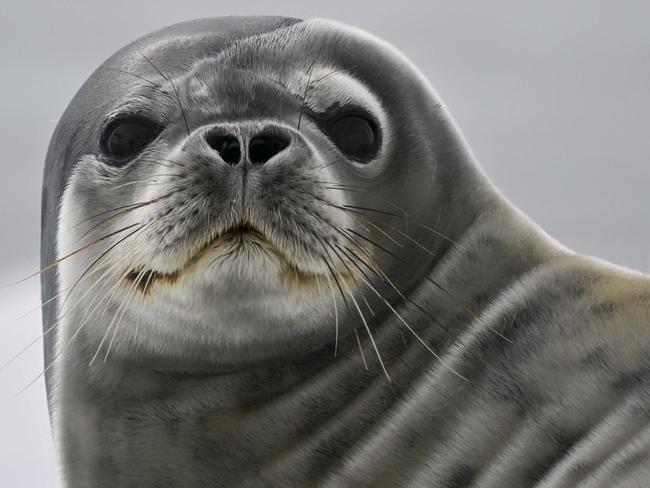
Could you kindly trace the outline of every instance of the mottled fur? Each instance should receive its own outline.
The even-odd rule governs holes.
[[[396,50],[363,32],[328,21],[236,18],[175,26],[127,47],[98,70],[73,101],[54,137],[46,171],[44,226],[55,231],[58,257],[107,234],[117,233],[61,264],[55,283],[45,281],[44,295],[74,287],[68,298],[58,300],[57,361],[50,377],[52,416],[66,484],[71,487],[469,487],[642,487],[650,484],[650,326],[650,278],[570,251],[555,242],[506,201],[482,173],[448,115],[421,74]],[[104,164],[96,142],[103,123],[126,110],[151,113],[165,129],[161,137],[130,165],[117,169]],[[325,134],[318,117],[332,106],[364,106],[381,126],[381,150],[367,166],[345,159]],[[292,139],[289,148],[263,166],[226,165],[206,143],[205,133],[218,128],[246,140],[268,126]],[[215,236],[244,219],[273,241],[214,242]],[[148,269],[162,275],[139,290],[132,278]],[[44,237],[44,260],[51,260],[53,235]],[[102,212],[138,202],[152,202],[127,211]],[[368,322],[386,373],[364,327]],[[134,234],[125,240],[119,229],[131,224]],[[355,330],[362,340],[363,358],[358,351]],[[46,328],[56,319],[46,314]]]

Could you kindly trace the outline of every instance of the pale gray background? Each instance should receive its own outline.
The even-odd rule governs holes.
[[[357,25],[392,42],[420,66],[442,96],[488,174],[514,203],[570,248],[644,271],[650,271],[650,198],[646,192],[650,185],[650,93],[650,2],[561,1],[523,2],[517,0],[480,2],[322,0],[322,5],[303,1],[168,1],[38,2],[4,0],[0,6],[0,122],[1,177],[0,182],[1,241],[0,284],[8,283],[37,269],[41,170],[49,138],[60,115],[83,80],[111,53],[137,37],[165,25],[192,18],[233,14],[270,13],[302,17],[329,17]],[[42,369],[40,342],[0,373],[0,485],[15,487],[55,487],[55,471],[42,380],[14,399],[14,395]],[[41,332],[38,310],[20,321],[14,319],[39,304],[37,278],[23,285],[0,289],[0,364],[5,362]]]

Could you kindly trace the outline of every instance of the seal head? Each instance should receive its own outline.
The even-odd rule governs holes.
[[[57,297],[44,315],[45,331],[56,331],[56,341],[45,343],[54,426],[68,485],[81,487],[240,486],[254,487],[355,486],[643,486],[648,477],[649,415],[647,304],[650,300],[650,282],[646,277],[577,255],[559,245],[508,203],[481,172],[444,107],[422,75],[393,47],[359,30],[328,21],[267,18],[225,18],[186,23],[159,31],[124,48],[96,71],[72,101],[53,137],[45,170],[43,261],[58,263],[57,273],[44,275],[43,300]]]
[[[431,223],[462,194],[479,172],[473,164],[440,165],[438,161],[471,160],[439,102],[418,71],[395,50],[364,33],[329,22],[263,18],[202,21],[176,26],[144,38],[119,52],[98,69],[75,97],[55,134],[48,159],[44,195],[43,261],[51,261],[55,241],[58,259],[75,254],[59,268],[58,282],[45,278],[43,295],[69,290],[61,312],[68,324],[61,346],[73,341],[87,344],[91,359],[103,350],[122,358],[162,361],[169,367],[204,367],[228,369],[301,355],[327,345],[337,348],[335,341],[361,326],[356,308],[365,301],[372,312],[386,311],[386,304],[422,279],[433,259],[451,243],[435,235],[453,236],[475,216],[467,207],[433,231],[421,225],[406,232],[409,217],[420,223]],[[382,246],[398,242],[409,259],[401,262],[381,253]],[[475,192],[473,199],[487,203],[492,196]]]

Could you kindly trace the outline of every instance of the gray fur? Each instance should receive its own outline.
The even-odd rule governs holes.
[[[98,69],[75,97],[53,137],[46,165],[43,206],[43,264],[99,236],[92,215],[173,189],[171,196],[104,225],[105,233],[141,218],[151,224],[121,246],[123,253],[109,258],[171,274],[182,268],[177,283],[155,283],[149,293],[130,293],[113,277],[117,291],[86,321],[95,296],[87,279],[43,315],[46,330],[59,318],[56,341],[46,343],[46,362],[61,353],[48,379],[54,428],[67,487],[301,487],[310,486],[405,487],[643,487],[650,481],[649,344],[650,280],[645,276],[573,253],[551,239],[500,195],[477,165],[452,120],[420,73],[397,51],[366,34],[333,22],[258,18],[207,19],[168,28],[127,46]],[[166,127],[159,140],[130,166],[116,171],[98,157],[98,131],[107,118],[124,109],[152,111]],[[344,159],[323,132],[318,115],[331,103],[364,105],[381,123],[381,151],[367,166]],[[218,128],[246,140],[268,125],[292,139],[288,150],[262,167],[226,165],[205,143],[205,133]],[[283,260],[258,247],[233,247],[228,254],[190,264],[197,249],[241,218],[262,229],[287,256]],[[68,286],[116,240],[116,236],[62,263],[57,273],[43,277],[43,299]],[[334,253],[351,243],[334,228],[353,229],[367,267]],[[287,263],[318,279],[296,284],[276,277]],[[323,255],[339,274],[346,303],[330,281]],[[385,376],[362,320],[366,319],[391,380]],[[93,358],[118,316],[116,331]],[[363,359],[357,350],[356,329],[363,342]],[[172,81],[164,80],[141,53]],[[109,68],[136,73],[152,83]],[[334,326],[338,317],[339,334],[336,346]]]

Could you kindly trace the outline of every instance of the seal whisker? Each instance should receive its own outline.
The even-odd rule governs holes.
[[[124,205],[110,209],[97,213],[78,222],[71,226],[70,228],[74,228],[88,221],[96,218],[111,212],[118,211],[126,209],[134,209],[143,207],[163,200],[173,195],[176,192],[169,192],[165,194],[143,202],[136,202],[129,204]],[[114,216],[122,215],[124,213],[120,213]]]
[[[376,268],[377,265],[376,262],[367,250],[356,241],[348,235],[338,226],[331,223],[326,219],[322,219],[322,221],[332,228],[335,232],[341,236],[352,245],[368,258],[372,267],[364,261],[364,264],[370,268],[375,274],[379,274]],[[373,266],[376,269],[372,269]]]
[[[116,312],[115,317],[119,316],[112,336],[103,359],[103,363],[107,361],[110,352],[121,323],[124,313],[126,310],[126,304],[131,302],[136,293],[136,290],[143,275],[147,272],[145,267],[137,276],[117,311]],[[144,251],[139,257],[138,260],[144,255]],[[149,277],[153,276],[149,273]],[[110,331],[110,324],[108,329]]]
[[[337,356],[338,347],[339,327],[339,323],[338,310],[336,298],[333,286],[330,279],[329,275],[324,275],[327,279],[328,284],[331,294],[333,305],[335,320],[335,336],[334,355],[335,359]]]
[[[49,371],[60,357],[67,351],[87,322],[94,312],[99,304],[96,305],[90,315],[86,314],[82,319],[80,324],[77,329],[71,337],[57,352],[50,361],[39,374],[14,395],[19,396]],[[60,317],[56,322],[45,331],[44,335],[52,331],[56,326],[62,322],[63,317]],[[118,265],[117,263],[111,268],[113,272],[117,269]]]
[[[346,246],[346,248],[353,256],[356,259],[377,274],[377,276],[390,286],[403,300],[411,304],[419,311],[432,321],[439,328],[448,333],[449,329],[441,324],[437,319],[429,314],[423,307],[400,291],[394,283],[388,276],[378,263],[377,263],[372,260],[377,268],[378,268],[380,273],[378,273],[374,270],[351,249]],[[371,281],[369,277],[364,274],[364,277],[369,281]]]
[[[320,238],[316,238],[323,248],[326,254],[321,256],[324,263],[328,269],[338,289],[345,306],[349,313],[351,313],[351,309],[349,304],[342,289],[340,282],[335,273],[326,256],[330,256]],[[367,371],[368,367],[365,357],[359,336],[358,335],[357,328],[354,328],[354,332],[356,337],[359,350],[362,361],[364,366]],[[338,332],[338,312],[335,307],[336,314],[335,318],[337,326],[336,329]],[[338,333],[337,336],[338,339]]]
[[[320,221],[325,223],[354,246],[367,257],[370,262],[375,268],[371,267],[369,264],[362,260],[360,260],[363,264],[385,281],[389,281],[387,276],[380,276],[378,269],[381,270],[375,261],[363,246],[359,245],[356,241],[349,236],[339,227],[331,223],[326,219],[320,219]],[[315,214],[307,209],[305,209],[309,214],[318,219],[318,215]],[[365,277],[365,273],[352,261],[359,270]],[[336,247],[341,249],[337,243]],[[348,271],[352,274],[348,267]]]
[[[188,136],[190,135],[190,131],[185,112],[178,92],[170,76],[165,76],[162,72],[148,57],[141,53],[139,53],[154,69],[164,79],[169,82],[174,92],[185,126]]]
[[[87,272],[98,262],[110,252],[117,246],[133,235],[141,231],[145,228],[151,225],[156,221],[152,221],[146,224],[143,224],[139,222],[132,224],[122,229],[123,230],[129,229],[134,227],[139,225],[139,227],[125,236],[121,238],[107,249],[97,258],[93,262],[86,270],[84,274]],[[114,235],[118,232],[114,232],[113,235]],[[106,238],[102,238],[103,241]]]
[[[490,330],[501,338],[510,343],[512,342],[509,338],[505,336],[490,325],[481,317],[477,315],[459,300],[455,295],[450,292],[443,286],[429,276],[425,276],[424,279],[432,284],[452,299],[456,304],[461,306],[466,313],[470,314],[475,319],[486,325]],[[407,261],[366,237],[358,233],[353,229],[347,228],[348,231],[353,233],[373,245],[397,259],[401,262],[406,263]]]
[[[150,164],[158,165],[165,168],[170,169],[175,169],[180,168],[187,169],[187,164],[183,162],[166,158],[155,156],[145,154],[139,157],[139,161],[141,161]],[[171,163],[169,164],[163,164],[165,163]]]
[[[363,276],[367,279],[369,278],[362,268],[358,265],[357,261],[351,258],[345,249],[341,248],[337,243],[336,248],[344,255],[359,272]],[[357,257],[358,260],[365,266],[372,270],[366,262]],[[378,276],[383,279],[379,274]]]
[[[310,88],[311,78],[315,64],[318,60],[319,57],[322,50],[326,43],[322,43],[319,48],[312,62],[308,71],[308,77],[301,103],[300,109],[297,126],[297,130],[299,133],[307,95],[309,88]]]
[[[109,274],[111,269],[110,264],[105,262],[98,265],[93,270],[86,274],[86,276],[82,276],[72,285],[62,291],[61,294],[67,292],[67,293],[61,304],[61,308],[66,304],[71,295],[71,293],[75,285],[83,280],[86,280],[95,274],[99,272],[109,266],[109,270],[104,273],[93,285],[89,286],[83,295],[72,305],[67,309],[61,317],[62,318],[68,313],[83,300],[99,281],[103,279]],[[128,255],[123,256],[125,257],[119,258],[124,261]]]
[[[349,275],[357,282],[357,280],[353,272],[349,267],[344,259],[342,259],[340,255],[334,247],[328,242],[329,246],[341,262],[346,269]],[[361,289],[358,289],[359,292],[367,308],[373,317],[375,313],[370,305],[365,295]],[[353,266],[363,275],[365,275],[364,271],[358,266],[356,262],[348,257],[348,259]],[[343,252],[343,253],[347,258],[347,256],[340,247],[336,243],[335,247]]]
[[[425,279],[445,293],[475,319],[486,325],[489,329],[492,332],[507,342],[511,343],[512,341],[486,322],[483,318],[477,315],[464,304],[453,294],[444,287],[430,277],[425,275]],[[434,257],[436,255],[431,251],[430,251],[417,241],[403,232],[391,226],[388,226],[399,232]],[[325,203],[340,209],[344,208],[326,200],[316,196],[308,192],[304,192]],[[371,221],[366,219],[367,223],[380,230],[378,227],[373,225]],[[401,261],[405,262],[406,261],[400,258]],[[385,236],[390,238],[388,234]],[[392,238],[391,241],[395,242]]]
[[[348,72],[353,70],[358,67],[356,66],[358,65],[353,65],[353,66],[346,68],[340,68],[333,70],[327,74],[322,76],[311,83],[312,87],[321,82],[327,79],[335,74],[342,72]]]
[[[350,191],[356,191],[360,192],[365,190],[362,186],[331,181],[311,179],[307,179],[315,184],[324,186],[327,185],[335,186],[339,188],[344,189],[342,188],[350,189]]]
[[[75,244],[79,243],[82,239],[98,228],[110,221],[116,218],[124,215],[130,212],[147,206],[161,201],[166,198],[174,194],[174,192],[170,192],[162,197],[158,197],[150,200],[120,211],[117,213],[103,219],[101,221],[94,224],[82,234],[75,242]]]
[[[160,85],[142,76],[132,72],[125,70],[121,69],[117,69],[106,65],[105,69],[119,73],[127,74],[138,79],[147,83],[159,93],[167,97],[171,97],[168,93],[161,89]]]
[[[313,180],[313,183],[322,185],[324,189],[328,189],[349,192],[363,195],[368,191],[361,186],[334,182],[318,180]],[[402,213],[402,217],[407,225],[411,216],[406,210],[394,203],[382,197],[378,198]],[[438,232],[436,230],[422,224],[418,224],[434,232]],[[444,237],[441,233],[440,237]]]
[[[445,287],[429,276],[425,276],[425,279],[442,291],[459,305],[475,319],[487,326],[489,330],[507,342],[511,343],[512,341],[485,321],[483,318],[476,314],[463,303],[455,295],[448,291]],[[406,234],[396,229],[399,233],[400,232],[411,241],[433,256],[435,256],[435,254],[427,249],[414,239]],[[399,258],[403,262],[407,262],[403,259]],[[391,255],[395,256],[392,252]]]
[[[167,183],[169,182],[162,181],[140,180],[133,180],[116,186],[115,185],[114,190],[115,190],[123,188],[134,185],[145,184],[147,184],[147,186],[151,186],[163,184]]]
[[[338,288],[342,299],[345,305],[347,310],[350,311],[350,307],[346,299],[341,286],[335,274],[333,269],[328,260],[325,256],[322,256],[322,260],[328,269]],[[316,239],[321,245],[325,251],[327,256],[328,254],[326,249],[319,238]]]
[[[139,315],[136,320],[136,323],[133,335],[134,335],[134,339],[137,340],[141,318]],[[146,295],[149,284],[153,277],[153,273],[150,273],[147,278],[147,280],[144,286],[143,291],[143,295]]]
[[[59,317],[56,321],[46,329],[37,337],[32,340],[0,367],[0,370],[4,369],[12,363],[32,346],[48,335],[62,322],[66,315],[71,312],[71,310],[78,306],[90,292],[108,273],[107,272],[88,288],[79,300],[77,301],[62,314]],[[30,313],[52,302],[56,299],[64,295],[72,287],[68,287],[50,298],[38,307],[31,310],[27,313]],[[95,273],[102,269],[103,264],[88,275],[83,279],[87,279]]]
[[[3,285],[4,288],[17,285],[31,278],[39,275],[59,265],[64,261],[97,244],[128,229],[129,229],[141,224],[137,223],[134,223],[99,238],[54,261],[38,271],[13,283],[7,285]]]
[[[336,271],[344,286],[358,313],[365,328],[382,369],[389,382],[391,382],[391,378],[387,371],[369,326],[363,313],[352,291],[341,275],[340,272]],[[346,262],[336,251],[336,250],[329,242],[325,241],[328,246],[332,249],[332,251],[346,269],[350,276],[354,277],[355,275],[349,267]],[[325,249],[328,254],[330,252]]]
[[[429,352],[442,364],[463,380],[467,381],[467,378],[462,375],[449,365],[424,341],[396,310],[380,293],[371,283],[370,279],[361,269],[356,263],[355,260],[367,265],[363,260],[360,260],[358,256],[350,257],[343,249],[339,248],[351,262],[355,265],[362,275],[361,279],[388,307],[391,311],[406,328],[415,336],[418,341],[422,343]],[[404,300],[414,304],[421,310],[421,307],[405,297],[392,283],[392,281],[388,280],[392,286]],[[364,301],[365,299],[365,295],[363,295]]]
[[[359,334],[357,328],[354,328],[354,333],[355,335],[358,348],[362,361],[364,367],[367,372],[369,369],[363,350],[363,348]]]
[[[361,212],[366,211],[383,214],[398,218],[403,218],[407,224],[410,222],[419,227],[429,231],[460,248],[463,248],[457,241],[442,233],[429,225],[423,224],[419,222],[411,220],[408,212],[391,201],[381,198],[385,202],[403,213],[402,216],[384,210],[360,206],[342,205],[344,208],[357,210]],[[363,194],[363,192],[349,188],[345,188],[346,185],[337,184],[334,186],[325,186],[324,188],[353,192]],[[380,222],[393,230],[398,230],[382,221]],[[404,234],[410,241],[411,239],[408,235]]]
[[[52,296],[38,305],[28,310],[22,314],[16,317],[15,320],[18,321],[43,308],[50,304],[57,298],[61,296],[65,293],[65,289],[64,291],[56,293]]]
[[[355,262],[355,259],[364,264],[367,264],[357,256],[353,254],[352,259],[346,252],[346,256],[355,265],[362,275],[361,279],[386,305],[398,319],[415,337],[418,341],[422,343],[425,347],[438,361],[463,380],[468,381],[468,379],[446,363],[417,333],[384,297],[379,292],[371,283],[370,279]],[[420,311],[425,313],[429,318],[429,314],[427,313],[417,304],[403,295],[389,279],[388,281],[395,291],[406,301],[416,306]],[[345,251],[341,248],[341,252],[345,253]],[[448,331],[444,327],[443,330]]]
[[[443,360],[441,356],[434,351],[406,321],[397,311],[376,289],[376,288],[363,278],[361,278],[365,283],[386,305],[396,317],[423,346],[443,365],[457,376],[467,382],[468,378],[464,376]]]
[[[369,326],[363,313],[361,310],[357,301],[349,287],[345,282],[344,285],[348,292],[348,294],[354,305],[358,313],[365,328],[374,350],[383,371],[385,375],[389,382],[392,382],[384,363]]]
[[[374,228],[385,236],[389,240],[399,247],[404,247],[404,245],[395,239],[378,226],[365,215],[354,211],[350,209],[334,203],[328,200],[318,196],[306,190],[301,190],[301,192],[306,194],[315,199],[326,205],[339,210],[347,214],[352,216],[358,220],[362,219],[369,225]]]
[[[351,270],[347,263],[339,254],[329,241],[325,240],[325,242],[330,249],[331,249],[333,253],[338,259],[341,263],[345,269],[349,276],[353,277],[353,279],[357,279],[355,277],[355,273]]]
[[[357,210],[361,211],[365,211],[382,214],[385,215],[398,218],[399,218],[403,217],[394,213],[379,209],[367,207],[351,205],[347,204],[343,204],[342,207],[349,209]]]
[[[125,271],[115,282],[110,289],[104,296],[101,301],[97,304],[95,308],[99,307],[105,300],[104,312],[106,312],[107,308],[123,281],[125,281],[127,277],[131,272],[133,266],[127,266]],[[88,365],[90,368],[98,356],[108,336],[117,317],[130,294],[131,293],[127,293],[120,305],[117,309],[104,334],[97,348]],[[132,286],[137,286],[137,281],[135,281]],[[140,253],[139,258],[144,254]]]
[[[432,256],[436,256],[435,253],[424,246],[418,241],[400,229],[388,224],[384,221],[379,220],[380,224],[385,226],[389,229],[394,231],[398,233],[413,243]],[[449,242],[454,245],[462,249],[462,247],[459,243],[452,239],[446,236],[433,228],[419,223],[420,222],[410,221],[415,225],[433,232],[438,236]],[[369,210],[373,210],[376,212],[381,212],[380,210],[374,209],[366,209]],[[386,213],[389,215],[399,217],[394,214],[390,214]],[[367,223],[372,224],[368,220]],[[365,216],[370,219],[372,218]],[[360,207],[355,207],[358,209]]]
[[[307,169],[311,171],[317,170],[321,170],[334,165],[342,162],[346,162],[347,161],[343,158],[339,157],[331,161],[328,161],[319,165],[309,168]]]
[[[179,162],[174,165],[165,164],[161,161],[167,161],[161,158],[156,158],[144,156],[143,156],[139,158],[139,160],[146,163],[156,165],[169,169],[175,169],[175,166],[180,166]]]
[[[166,158],[157,158],[158,160],[168,162],[181,167],[183,168],[187,168],[188,166],[185,162],[174,160]]]
[[[103,263],[98,265],[90,272],[86,269],[75,282],[75,283],[66,290],[68,292],[61,305],[61,309],[64,307],[71,295],[73,290],[81,281],[86,279],[108,266],[108,270],[99,277],[85,292],[79,299],[64,311],[57,321],[58,324],[65,316],[73,311],[97,285],[101,282],[110,274],[117,269],[130,257],[130,253],[124,253],[124,255],[117,258],[116,262],[111,267],[110,263]]]
[[[438,360],[449,369],[462,379],[467,380],[466,378],[444,362],[440,356],[434,351],[431,348],[415,331],[386,299],[381,294],[371,283],[371,281],[364,272],[362,274],[361,280],[377,295],[380,300],[382,300],[398,319],[427,349]],[[407,300],[398,289],[393,286],[396,291],[406,300]],[[354,262],[354,259],[350,257],[346,254],[346,255],[350,261]],[[410,304],[412,303],[409,299]]]
[[[159,218],[146,224],[141,224],[138,228],[119,240],[102,253],[89,265],[75,282],[70,289],[62,305],[63,306],[76,287],[89,272],[95,266],[112,251],[125,241],[130,237],[140,232],[159,220]]]
[[[373,317],[376,315],[373,309],[370,305],[365,295],[362,290],[359,290],[360,294],[361,292],[361,297],[363,300],[367,308]]]
[[[116,276],[118,271],[124,268],[130,268],[130,266],[123,266],[127,261],[131,261],[132,258],[131,253],[124,253],[116,259],[116,260],[100,278],[88,289],[91,289],[102,281],[102,285],[109,285],[110,283],[105,283],[107,276],[111,275],[112,277]],[[103,302],[103,299],[95,301],[96,305],[92,310],[87,310],[85,315],[82,317],[81,324],[85,321],[86,317],[92,317],[96,308]],[[66,311],[66,313],[83,300],[88,293],[88,291]],[[94,295],[96,300],[98,297],[102,289],[101,287]],[[116,281],[119,283],[120,279]],[[115,286],[116,282],[112,285]],[[107,293],[112,289],[110,288]]]
[[[411,223],[431,232],[457,247],[463,250],[463,247],[456,241],[430,226],[420,223],[416,221],[410,220]],[[436,255],[433,252],[425,248],[417,241],[410,236],[399,229],[380,220],[381,223],[390,229],[398,232],[411,241],[419,246],[424,250],[432,255]],[[377,209],[373,209],[362,207],[352,207],[362,212],[364,210],[376,212],[399,218],[398,215]],[[390,204],[395,205],[390,202],[386,202]]]

